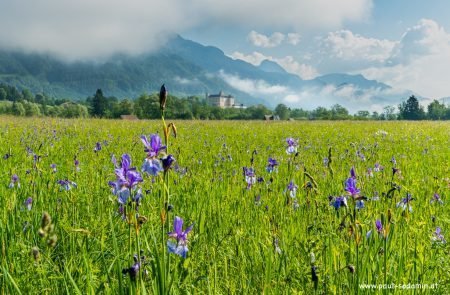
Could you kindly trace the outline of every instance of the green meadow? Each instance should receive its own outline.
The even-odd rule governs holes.
[[[162,121],[122,121],[87,119],[71,120],[0,117],[0,294],[450,294],[450,122],[351,122],[175,121],[176,131],[166,120],[167,134],[165,139]],[[158,133],[167,149],[152,159],[158,162],[169,154],[176,160],[155,176],[141,171],[147,155],[140,137]],[[114,169],[120,169],[123,154],[130,155],[131,164],[142,177],[129,191],[130,197],[123,202],[108,182],[119,181]],[[176,217],[183,218],[182,232],[176,238],[171,234]],[[345,187],[351,177],[359,192],[352,195]],[[169,251],[168,244],[182,247],[183,255]],[[289,154],[287,138],[292,138],[294,143]],[[278,163],[268,170],[269,158]],[[132,199],[141,193],[139,202]]]

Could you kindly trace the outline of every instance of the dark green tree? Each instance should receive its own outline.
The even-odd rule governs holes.
[[[417,98],[413,95],[412,96],[411,95],[405,103],[405,101],[401,103],[398,107],[399,108],[400,118],[406,120],[419,120],[424,119],[425,115],[423,108],[419,104],[419,102]]]
[[[12,114],[18,116],[25,116],[26,111],[22,103],[14,101],[12,108]]]
[[[434,101],[430,103],[427,108],[428,114],[428,118],[434,120],[440,120],[445,118],[446,112],[446,106],[443,104],[439,103],[439,101],[437,100],[432,100]]]
[[[98,117],[105,117],[107,110],[108,106],[108,102],[101,89],[97,89],[96,93],[92,100],[92,115]]]
[[[383,114],[381,115],[381,119],[388,120],[394,120],[398,117],[397,116],[395,113],[395,107],[393,106],[388,105],[383,108]]]
[[[337,120],[344,120],[349,119],[349,113],[347,109],[342,106],[338,104],[336,104],[331,107],[331,109],[332,119]]]
[[[320,120],[327,120],[331,119],[332,114],[331,113],[327,108],[319,106],[314,110],[311,113],[311,119]]]
[[[4,88],[0,88],[0,100],[6,100],[7,98],[7,93],[5,89]]]
[[[281,120],[285,120],[289,119],[290,115],[290,110],[286,105],[282,104],[278,104],[275,109],[275,114],[279,116]]]

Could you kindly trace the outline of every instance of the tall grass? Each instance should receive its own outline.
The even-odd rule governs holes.
[[[176,158],[178,166],[171,169],[165,178],[145,176],[140,186],[145,194],[138,213],[148,219],[139,230],[122,219],[118,212],[117,197],[112,194],[107,182],[115,178],[111,157],[128,153],[139,171],[145,155],[139,136],[158,132],[163,137],[161,121],[137,121],[31,119],[0,117],[0,192],[0,222],[1,256],[0,289],[2,294],[159,294],[285,294],[373,294],[373,290],[360,289],[360,284],[437,284],[435,289],[415,290],[417,294],[445,294],[450,292],[450,249],[448,244],[435,239],[435,229],[439,226],[445,239],[450,240],[450,193],[450,124],[438,122],[319,122],[226,122],[186,121],[175,122],[178,129],[177,140],[170,140],[170,152]],[[195,224],[189,236],[189,255],[185,258],[167,252],[167,232],[171,231],[174,216],[182,216],[186,225]],[[364,209],[356,210],[354,201],[349,197],[348,206],[335,210],[328,197],[345,196],[344,184],[352,167],[356,170],[357,185],[366,200]],[[44,211],[50,215],[57,240],[53,246],[38,233]],[[133,264],[133,254],[145,256],[145,261],[135,282],[121,272]],[[263,180],[247,188],[241,168],[251,166]],[[298,155],[287,155],[286,137],[298,139]],[[396,206],[408,193],[413,197],[411,212]],[[288,196],[286,189],[291,180],[298,186],[296,201]],[[270,156],[279,162],[278,170],[270,173],[265,169]],[[61,189],[57,181],[67,179],[78,184],[69,190]],[[20,187],[8,188],[13,174],[19,175]],[[367,171],[380,163],[385,169],[370,176]],[[386,233],[378,233],[374,223],[381,219]],[[396,167],[401,173],[392,174],[392,157],[396,158]],[[24,203],[29,196],[34,200],[30,211]],[[444,203],[431,202],[435,193],[439,194]],[[102,150],[94,152],[97,141],[101,143]],[[316,283],[312,279],[313,266],[318,279]],[[74,157],[79,161],[79,172],[74,166]],[[57,172],[52,171],[51,164],[57,164]],[[332,161],[328,166],[324,161],[325,157]],[[174,208],[167,212],[167,204]]]

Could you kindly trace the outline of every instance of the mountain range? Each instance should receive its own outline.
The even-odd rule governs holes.
[[[361,75],[352,75],[341,73],[328,74],[305,81],[295,74],[289,73],[274,61],[265,60],[258,67],[242,60],[235,60],[216,47],[203,45],[177,35],[172,38],[156,52],[138,55],[117,54],[102,61],[86,61],[68,62],[48,54],[0,50],[0,82],[22,88],[28,88],[34,93],[43,93],[60,98],[84,99],[94,94],[97,88],[101,88],[106,95],[121,98],[134,98],[143,93],[150,93],[158,91],[161,84],[165,83],[172,94],[183,96],[198,95],[203,96],[207,93],[217,93],[221,91],[234,96],[239,103],[249,105],[262,103],[270,107],[283,103],[293,107],[313,108],[319,106],[327,106],[338,103],[350,109],[359,109],[374,105],[398,104],[413,92],[399,91],[386,84],[367,79]]]

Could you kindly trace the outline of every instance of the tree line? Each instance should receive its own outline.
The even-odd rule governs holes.
[[[418,99],[413,95],[396,107],[387,105],[382,112],[370,112],[366,110],[361,110],[354,114],[350,114],[348,110],[337,103],[329,108],[319,107],[313,110],[306,110],[299,108],[292,109],[283,104],[279,104],[272,110],[263,105],[256,105],[245,108],[229,108],[223,109],[219,107],[209,105],[204,98],[194,96],[180,98],[169,94],[165,116],[169,119],[252,120],[261,120],[267,115],[272,115],[276,118],[282,120],[294,119],[299,120],[427,120],[450,120],[450,106],[435,100],[428,105],[426,109],[420,105]],[[140,119],[156,119],[160,118],[159,99],[158,94],[143,94],[134,99],[119,99],[113,96],[105,96],[100,88],[94,95],[88,97],[83,101],[74,101],[67,99],[56,99],[40,93],[34,95],[27,89],[19,91],[16,87],[0,83],[0,114],[7,114],[19,116],[45,116],[69,118],[84,118],[91,117],[115,119],[125,115],[134,115]]]

